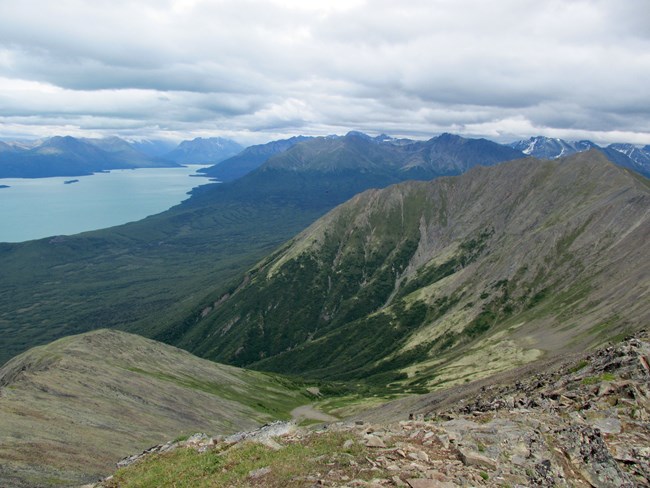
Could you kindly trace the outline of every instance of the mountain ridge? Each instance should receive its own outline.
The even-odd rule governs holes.
[[[568,141],[557,138],[550,138],[542,136],[535,136],[525,140],[513,142],[507,145],[528,155],[543,159],[556,159],[592,149],[598,149],[617,165],[631,169],[650,178],[650,146],[639,147],[632,144],[613,143],[602,147],[588,140],[574,141]]]
[[[300,485],[349,486],[392,486],[416,488],[452,488],[464,486],[611,487],[645,487],[650,476],[647,448],[650,435],[647,428],[650,344],[647,333],[639,333],[588,354],[557,360],[552,364],[537,364],[511,373],[508,377],[494,378],[431,394],[400,399],[341,422],[335,422],[309,430],[285,424],[278,424],[224,439],[198,435],[190,442],[167,443],[130,459],[136,461],[97,484],[95,488],[116,488],[120,486],[164,485],[173,483],[198,485],[276,487],[290,479]],[[209,471],[201,468],[209,459],[222,468]],[[264,443],[270,436],[274,443],[274,449],[265,448]],[[160,454],[172,444],[174,451]],[[323,470],[324,461],[330,469]]]
[[[499,323],[512,324],[515,340],[508,348],[514,361],[529,361],[561,345],[564,339],[578,339],[578,348],[600,339],[589,336],[590,324],[608,323],[605,335],[634,326],[635,319],[648,320],[650,312],[637,295],[648,284],[643,278],[647,265],[642,256],[647,243],[650,196],[648,180],[615,166],[597,151],[590,151],[559,162],[523,160],[488,168],[479,167],[459,177],[448,177],[427,182],[409,182],[384,189],[366,191],[334,210],[249,271],[235,292],[216,297],[184,332],[180,345],[202,356],[251,367],[337,379],[369,377],[418,380],[413,375],[419,363],[423,384],[434,385],[424,372],[443,369],[430,354],[443,352],[453,364],[454,345],[464,352]],[[568,331],[539,336],[549,323],[558,324],[561,309],[574,324]],[[637,283],[633,288],[608,290],[601,275],[608,272],[614,283]],[[622,264],[612,246],[625,254],[632,264]],[[581,312],[567,312],[567,301],[582,306]],[[493,351],[499,348],[499,341],[486,348]],[[519,181],[518,189],[510,188],[511,181]],[[527,245],[517,244],[526,235]],[[516,319],[526,319],[524,328]]]
[[[204,138],[198,137],[191,140],[182,141],[176,148],[162,156],[165,159],[169,160],[182,164],[211,164],[218,163],[239,153],[245,148],[233,140],[220,137],[216,137]]]
[[[296,136],[287,139],[272,141],[268,143],[250,146],[239,153],[213,166],[199,170],[198,172],[217,179],[223,182],[228,182],[239,178],[259,167],[274,155],[285,151],[300,142],[311,139],[305,136]]]

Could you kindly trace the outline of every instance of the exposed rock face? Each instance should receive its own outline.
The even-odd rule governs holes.
[[[202,439],[194,449],[227,449],[247,440],[270,439],[281,449],[294,443],[307,443],[314,437],[330,432],[342,432],[354,436],[340,446],[340,450],[322,459],[318,472],[301,475],[305,486],[373,487],[392,486],[418,488],[468,486],[609,487],[650,487],[650,429],[647,422],[650,411],[650,373],[646,365],[650,355],[650,340],[644,332],[616,346],[608,347],[553,372],[524,377],[511,386],[486,387],[479,395],[452,408],[429,412],[426,416],[412,414],[411,419],[385,425],[353,422],[324,425],[318,430],[295,429],[283,424],[273,424],[251,433],[232,436],[228,439]],[[275,486],[266,476],[273,472],[272,464],[249,475],[255,486]],[[354,458],[344,451],[355,445],[365,446],[363,453]],[[353,467],[356,479],[340,468],[342,456],[348,456],[344,466]]]

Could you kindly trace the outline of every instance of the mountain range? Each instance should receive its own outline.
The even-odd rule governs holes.
[[[100,139],[85,139],[58,136],[49,139],[30,141],[0,142],[0,178],[18,177],[33,178],[53,176],[77,176],[115,169],[173,166],[177,164],[213,164],[200,172],[224,182],[235,180],[262,165],[268,159],[287,150],[297,143],[311,139],[303,135],[244,148],[234,141],[220,137],[200,138],[184,141],[177,145],[167,140],[144,140],[128,141],[115,137]],[[650,146],[638,147],[631,144],[611,144],[606,147],[600,147],[590,141],[567,141],[539,136],[527,140],[517,141],[506,145],[518,152],[518,158],[528,155],[543,159],[553,159],[594,148],[598,148],[617,164],[650,176]],[[388,146],[404,149],[388,156],[400,158],[410,151],[417,153],[434,139],[459,137],[445,134],[427,141],[418,141],[404,138],[395,139],[383,134],[373,138],[360,132],[352,131],[346,136],[329,136],[323,139],[333,141],[352,136],[375,142],[385,150]],[[446,174],[440,156],[431,155],[437,159],[437,174]],[[448,174],[454,174],[459,168],[453,168],[453,162]],[[412,164],[419,168],[422,164],[412,160]]]
[[[85,480],[103,472],[119,453],[126,456],[155,439],[170,439],[194,427],[226,433],[275,418],[288,418],[293,407],[309,402],[320,394],[319,406],[338,415],[401,396],[457,386],[528,364],[540,371],[569,354],[611,342],[643,328],[650,320],[648,247],[650,242],[650,180],[620,165],[627,154],[614,165],[606,150],[595,148],[553,160],[522,157],[521,151],[486,140],[444,134],[426,141],[413,141],[351,132],[345,136],[313,138],[286,143],[283,150],[259,147],[261,165],[236,180],[196,188],[188,200],[159,215],[111,229],[0,246],[0,335],[3,339],[0,375],[0,457],[0,482],[27,487]],[[101,330],[53,341],[61,337],[105,328],[126,330],[182,348],[188,352],[122,332]],[[258,370],[253,372],[215,364],[188,354]],[[101,152],[118,152],[121,144],[108,144]],[[648,364],[634,360],[643,374]],[[261,371],[291,375],[292,380]]]
[[[630,144],[614,143],[602,148],[589,140],[573,141],[566,141],[561,139],[536,136],[526,140],[514,142],[508,145],[520,151],[524,154],[543,159],[555,159],[595,148],[603,152],[610,160],[619,165],[636,171],[650,178],[650,145],[640,147]]]
[[[35,178],[53,176],[80,176],[113,169],[126,169],[142,167],[153,167],[178,166],[176,163],[158,158],[153,158],[137,151],[125,141],[119,138],[97,139],[80,139],[69,136],[62,137],[56,136],[41,142],[32,147],[4,144],[0,149],[0,178]]]
[[[221,138],[197,139],[182,142],[171,151],[169,143],[164,141],[152,141],[128,142],[117,137],[94,139],[55,136],[45,140],[28,143],[10,143],[0,142],[0,178],[35,178],[55,176],[80,176],[108,170],[160,167],[174,167],[182,164],[217,163],[241,151],[243,147],[231,140]]]
[[[255,145],[248,147],[238,154],[210,167],[199,170],[199,172],[223,182],[232,181],[241,177],[262,165],[267,160],[271,157],[287,150],[296,144],[303,141],[311,139],[305,136],[297,136],[288,139],[273,141],[265,144]]]
[[[237,154],[244,149],[241,145],[231,140],[219,137],[203,138],[198,137],[190,141],[183,141],[173,150],[163,155],[165,159],[179,163],[186,164],[216,164]]]
[[[331,209],[364,190],[383,187],[410,179],[426,180],[444,175],[459,174],[478,164],[487,165],[517,158],[521,152],[483,139],[469,139],[447,134],[424,141],[395,140],[386,136],[372,137],[353,132],[341,137],[326,137],[297,140],[253,148],[249,153],[272,154],[261,166],[242,177],[228,183],[198,187],[186,202],[163,213],[135,223],[76,236],[64,236],[17,244],[0,244],[0,263],[3,267],[3,279],[0,285],[0,326],[5,342],[0,355],[0,363],[34,345],[45,343],[60,337],[101,327],[117,327],[175,344],[186,341],[185,328],[194,328],[196,310],[237,280],[241,272]],[[103,142],[103,152],[120,150],[125,146],[118,141]],[[84,146],[96,147],[82,140]]]

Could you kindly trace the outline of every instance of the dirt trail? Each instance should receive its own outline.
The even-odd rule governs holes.
[[[303,405],[292,410],[291,413],[293,419],[298,421],[300,420],[307,419],[326,422],[332,422],[340,420],[335,417],[315,409],[312,405]]]

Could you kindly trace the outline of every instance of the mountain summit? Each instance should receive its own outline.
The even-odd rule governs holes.
[[[243,147],[234,141],[220,137],[202,138],[198,137],[190,141],[183,141],[173,150],[163,156],[166,159],[183,164],[214,164],[233,156],[241,151]]]
[[[611,144],[606,147],[601,147],[589,140],[573,141],[566,141],[561,139],[536,136],[526,140],[512,142],[509,146],[527,155],[542,159],[556,159],[592,149],[597,149],[607,156],[611,161],[620,166],[631,169],[650,178],[650,146],[638,147],[631,144],[623,144],[617,143]]]

